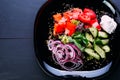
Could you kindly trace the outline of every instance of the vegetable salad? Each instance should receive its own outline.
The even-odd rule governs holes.
[[[101,60],[106,59],[106,54],[110,54],[108,53],[112,50],[111,49],[109,45],[109,35],[113,33],[117,26],[117,24],[114,20],[114,19],[107,15],[101,15],[103,16],[99,18],[102,20],[98,21],[98,17],[94,10],[93,10],[89,8],[79,9],[81,8],[73,8],[71,9],[66,11],[62,13],[57,13],[53,15],[54,24],[52,30],[50,30],[50,34],[51,32],[48,42],[47,40],[48,49],[51,51],[52,55],[51,55],[54,62],[62,68],[69,71],[74,70],[80,70],[84,65],[88,61],[93,60],[97,60],[98,62]],[[111,24],[112,25],[108,26],[110,22]],[[107,19],[109,20],[106,20]]]

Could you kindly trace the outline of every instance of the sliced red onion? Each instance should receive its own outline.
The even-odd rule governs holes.
[[[64,46],[62,43],[58,45],[53,48],[52,52],[55,53],[59,50],[63,50],[63,46]]]
[[[69,57],[69,59],[74,59],[75,58],[75,54],[76,54],[73,48],[71,48],[73,47],[68,44],[66,44],[65,46],[64,44],[64,48],[66,55],[70,56]]]
[[[63,68],[63,69],[68,70],[76,70],[80,69],[83,64],[82,57],[81,59],[82,55],[81,57],[82,54],[80,50],[81,49],[76,48],[78,47],[73,44],[64,44],[60,41],[57,40],[53,41],[55,40],[51,40],[49,41],[48,42],[48,47],[50,51],[52,51],[53,54],[52,55],[53,60]]]
[[[66,70],[70,71],[74,70],[78,70],[84,65],[78,62],[70,61],[67,62],[65,62],[59,65],[63,66],[61,67],[64,68]],[[69,66],[70,63],[71,66]]]
[[[59,64],[60,64],[67,60],[68,56],[66,56],[66,54],[61,50],[59,50],[55,53],[57,54],[52,54],[52,57],[55,62]]]
[[[72,45],[72,47],[77,55],[82,56],[82,54],[80,50],[77,46],[73,44],[69,44],[71,47]]]
[[[48,49],[51,50],[53,49],[53,45],[51,45],[53,41],[54,40],[49,40],[47,44],[48,44]]]
[[[81,31],[84,25],[84,23],[81,23],[77,25],[76,30]]]
[[[63,43],[61,41],[55,40],[57,41],[51,40],[49,40],[48,43],[48,48],[50,51],[54,49],[54,47],[58,46],[56,45]]]

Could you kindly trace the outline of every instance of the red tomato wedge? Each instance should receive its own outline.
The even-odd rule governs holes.
[[[60,13],[56,13],[58,14],[53,15],[54,20],[57,22],[59,22],[62,18],[62,14]]]
[[[66,24],[65,30],[65,34],[69,35],[70,36],[75,32],[76,26],[75,24],[68,22]]]
[[[79,14],[78,19],[79,20],[85,23],[89,23],[90,21],[91,20],[89,16],[84,14]]]
[[[100,24],[99,24],[97,19],[92,20],[90,21],[90,25],[98,29],[99,30],[101,30],[101,28]]]
[[[59,24],[55,23],[54,26],[53,34],[55,35],[60,34],[62,34],[65,30],[66,23],[65,25],[65,23],[61,24]]]
[[[73,7],[72,12],[79,12],[81,15],[83,13],[82,9],[76,8],[74,8]]]
[[[70,19],[71,19],[73,14],[72,13],[71,11],[67,11],[63,13],[63,17],[64,17],[68,20],[66,21],[70,21]]]
[[[72,19],[78,19],[79,14],[83,14],[83,13],[82,9],[77,8],[73,8],[72,11]]]
[[[63,13],[63,17],[66,18],[66,21],[70,22],[70,17],[67,13]]]
[[[90,16],[91,19],[95,19],[96,17],[96,15],[94,11],[88,8],[85,8],[83,11],[85,15]]]
[[[77,8],[73,8],[72,10],[64,12],[63,14],[63,18],[64,17],[68,20],[66,21],[70,21],[72,19],[78,19],[78,15],[83,13],[82,10],[82,9]]]

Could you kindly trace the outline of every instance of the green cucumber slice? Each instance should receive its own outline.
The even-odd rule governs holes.
[[[106,32],[100,31],[98,33],[98,37],[104,38],[108,38],[108,34]]]
[[[94,44],[94,50],[99,54],[101,58],[106,58],[106,55],[104,50],[98,46],[99,45]]]
[[[106,52],[110,52],[110,47],[107,45],[103,46],[102,49]]]
[[[92,35],[88,33],[85,33],[85,36],[87,39],[88,40],[91,42],[95,41],[94,40]]]
[[[93,57],[98,60],[100,59],[100,56],[96,53],[95,53],[93,49],[89,48],[85,48],[84,51],[89,55]]]
[[[90,31],[93,36],[93,37],[97,37],[98,33],[98,30],[94,27],[92,27],[88,29],[90,30]]]

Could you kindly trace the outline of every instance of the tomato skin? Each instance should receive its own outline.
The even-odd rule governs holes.
[[[100,31],[101,30],[101,26],[99,25],[95,27]]]
[[[86,29],[92,27],[92,26],[96,28],[98,28],[96,29],[100,31],[101,29],[101,28],[100,24],[99,24],[97,19],[93,19],[92,21],[91,19],[89,23],[84,25],[84,29],[85,27]]]
[[[79,12],[81,15],[83,13],[82,9],[77,8],[73,8],[72,12]]]
[[[77,19],[78,21],[78,18],[79,14],[83,14],[83,13],[82,9],[76,8],[75,7],[72,11],[72,19]]]
[[[79,14],[78,19],[79,20],[85,23],[89,23],[90,21],[91,20],[89,16],[84,14]]]
[[[85,13],[83,14],[90,16],[91,19],[95,19],[96,18],[96,14],[95,13],[92,9],[86,8],[85,8],[83,12]]]
[[[53,15],[54,20],[57,22],[59,22],[62,18],[62,17],[61,13],[56,13],[58,14]]]
[[[78,19],[83,22],[86,23],[90,23],[90,21],[96,19],[96,15],[94,11],[88,8],[85,8],[81,14],[79,14]]]
[[[70,18],[69,15],[65,14],[62,16],[67,20],[65,21],[70,22]]]
[[[55,23],[54,26],[53,33],[54,35],[61,34],[65,31],[65,28],[66,24],[59,24]]]
[[[92,20],[90,21],[90,25],[98,29],[99,30],[101,30],[101,28],[100,24],[99,24],[97,19]]]
[[[70,36],[75,32],[76,26],[76,25],[70,22],[66,22],[66,23],[59,24],[55,23],[54,26],[53,32],[54,36],[58,34],[63,34],[64,33],[68,35],[69,36]]]
[[[73,15],[71,11],[68,11],[63,13],[63,17],[64,17],[68,20],[66,21],[70,21],[71,17],[72,19],[72,15]]]
[[[66,33],[69,37],[70,36],[75,32],[76,26],[75,24],[68,22],[66,24],[65,31],[65,35]]]

